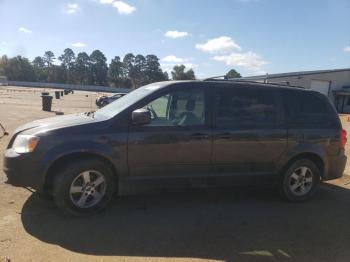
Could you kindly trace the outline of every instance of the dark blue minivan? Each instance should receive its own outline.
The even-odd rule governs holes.
[[[9,183],[15,186],[31,187],[39,192],[52,195],[57,206],[70,214],[81,215],[95,213],[105,208],[114,194],[126,194],[142,185],[169,187],[176,186],[212,186],[252,184],[266,184],[277,185],[283,196],[290,201],[302,201],[310,198],[314,193],[320,181],[342,177],[346,162],[344,151],[346,134],[342,127],[337,113],[327,97],[314,91],[271,84],[211,79],[204,81],[178,81],[154,83],[137,89],[95,112],[59,116],[32,122],[18,128],[14,133],[5,153],[4,169]]]

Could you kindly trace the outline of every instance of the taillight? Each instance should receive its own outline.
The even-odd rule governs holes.
[[[340,146],[343,150],[344,149],[347,141],[347,134],[346,130],[342,129],[340,133]]]

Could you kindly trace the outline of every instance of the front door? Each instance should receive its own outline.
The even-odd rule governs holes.
[[[186,86],[185,89],[176,90],[163,93],[151,101],[149,101],[140,107],[148,109],[151,115],[151,122],[143,126],[135,126],[131,124],[129,129],[128,148],[128,157],[129,173],[132,178],[140,177],[145,178],[159,177],[164,178],[204,175],[207,171],[210,164],[211,150],[211,130],[208,121],[206,92],[203,88]]]

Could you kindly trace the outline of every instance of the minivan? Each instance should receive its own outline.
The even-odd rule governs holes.
[[[85,215],[95,213],[104,209],[114,194],[128,194],[141,186],[157,186],[166,187],[199,186],[204,187],[251,184],[277,186],[284,197],[290,201],[304,201],[312,196],[320,182],[341,177],[346,164],[344,149],[347,139],[336,111],[327,97],[315,91],[275,84],[213,79],[204,80],[159,82],[141,87],[97,111],[56,117],[35,121],[22,126],[15,130],[5,153],[4,170],[11,185],[33,188],[40,193],[51,195],[59,208],[73,215]]]

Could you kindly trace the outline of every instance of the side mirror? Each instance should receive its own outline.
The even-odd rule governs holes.
[[[151,121],[151,115],[149,111],[145,109],[137,109],[132,112],[132,120],[133,124],[138,125],[145,125],[150,123]]]

